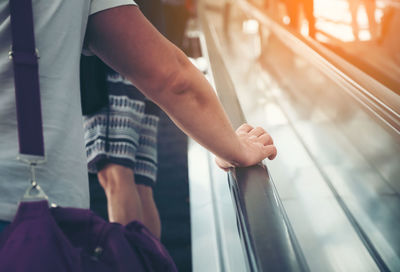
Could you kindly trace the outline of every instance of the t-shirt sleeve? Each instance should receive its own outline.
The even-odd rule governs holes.
[[[108,9],[119,6],[126,5],[138,5],[132,0],[92,0],[91,3],[90,11],[90,15]]]
[[[91,0],[90,13],[90,15],[108,9],[115,7],[126,5],[138,5],[132,0]],[[94,54],[84,45],[82,50],[82,54],[88,56],[90,56]]]

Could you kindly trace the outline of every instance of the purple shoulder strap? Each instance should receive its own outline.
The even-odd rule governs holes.
[[[38,57],[34,38],[33,19],[32,4],[31,0],[10,0],[11,29],[12,33],[12,48],[10,52],[10,58],[12,58],[14,66],[14,74],[16,101],[18,127],[19,145],[19,153],[25,155],[44,156],[44,147],[41,108],[39,83],[38,68]]]

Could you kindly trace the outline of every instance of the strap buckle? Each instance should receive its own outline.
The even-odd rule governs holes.
[[[10,49],[8,53],[8,56],[11,61],[14,57],[14,50],[13,52],[12,47],[10,47]],[[36,47],[35,50],[34,56],[38,59],[40,59],[39,51]],[[23,53],[26,54],[30,54],[28,53]]]
[[[18,160],[28,165],[28,166],[30,170],[30,184],[26,190],[22,198],[22,201],[29,201],[48,200],[48,197],[41,187],[39,185],[36,180],[36,166],[40,164],[42,164],[46,161],[45,157],[28,155],[23,154],[19,154],[17,157],[17,161]]]

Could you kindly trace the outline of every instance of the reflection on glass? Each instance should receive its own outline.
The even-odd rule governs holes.
[[[382,5],[378,8],[375,0],[336,0],[330,1],[320,0],[316,0],[315,13],[318,21],[317,27],[321,35],[328,35],[332,38],[338,39],[344,42],[359,41],[359,40],[364,41],[373,39],[378,37],[378,22],[381,22],[383,11]]]
[[[394,91],[400,94],[400,36],[398,32],[400,25],[400,1],[396,0],[250,0],[272,18],[304,36],[312,38],[328,47],[333,51],[347,60]]]
[[[394,91],[400,94],[400,35],[398,35],[398,29],[400,26],[400,2],[389,0],[315,0],[316,32],[317,30],[316,39],[382,83]]]

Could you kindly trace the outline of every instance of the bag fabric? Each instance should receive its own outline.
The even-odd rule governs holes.
[[[49,208],[47,201],[38,201],[34,202],[21,202],[15,220],[4,230],[0,237],[0,272],[65,272],[123,272],[127,271],[144,272],[158,271],[167,272],[177,271],[176,266],[167,252],[158,239],[153,236],[140,222],[134,221],[125,226],[115,223],[108,223],[89,210],[70,208]]]

